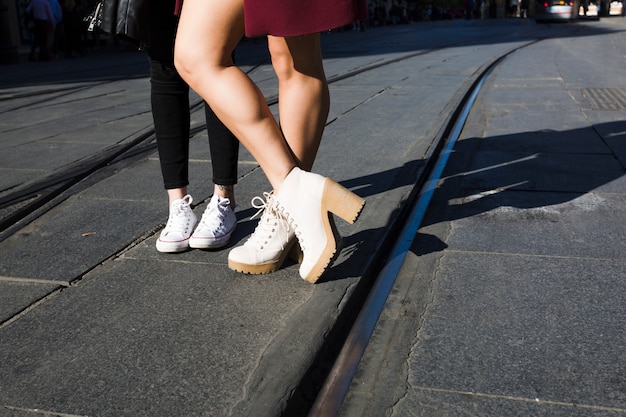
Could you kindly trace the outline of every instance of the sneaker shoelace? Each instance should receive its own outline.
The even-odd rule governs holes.
[[[213,206],[209,205],[206,209],[203,215],[201,220],[201,224],[207,228],[212,231],[216,231],[221,230],[224,226],[224,219],[225,215],[221,209],[217,205]]]
[[[261,215],[259,222],[253,233],[247,241],[253,243],[262,250],[267,245],[273,235],[277,233],[285,239],[280,239],[281,243],[281,249],[284,249],[284,244],[287,243],[289,230],[289,222],[280,222],[276,220],[283,218],[278,212],[276,208],[272,193],[264,192],[265,201],[262,197],[256,196],[251,200],[251,205],[259,210],[250,218],[253,219]],[[284,224],[288,226],[285,228]]]
[[[182,199],[174,201],[171,206],[170,214],[165,228],[171,231],[179,231],[184,235],[188,230],[190,220],[191,204],[193,200],[191,196],[187,195]]]

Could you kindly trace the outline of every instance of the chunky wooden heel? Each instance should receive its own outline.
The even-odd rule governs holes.
[[[322,199],[322,205],[324,209],[338,216],[352,225],[358,218],[365,204],[365,200],[329,178],[325,178],[324,191]]]

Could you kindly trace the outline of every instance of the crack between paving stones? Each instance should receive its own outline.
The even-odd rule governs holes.
[[[626,412],[626,408],[612,407],[602,406],[590,404],[585,404],[559,401],[536,398],[519,397],[506,395],[504,395],[467,391],[443,389],[439,388],[423,387],[412,387],[415,390],[433,393],[451,394],[479,398],[506,400],[517,402],[531,403],[541,405],[561,406],[562,407],[591,410],[596,411],[602,411],[622,413]]]
[[[12,406],[8,405],[3,405],[2,408],[12,411],[16,411],[28,413],[32,413],[37,415],[41,415],[47,417],[89,417],[86,415],[69,414],[67,413],[57,412],[46,410],[28,408]]]

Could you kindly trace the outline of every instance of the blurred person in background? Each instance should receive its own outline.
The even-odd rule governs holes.
[[[30,58],[34,59],[35,50],[39,49],[38,60],[44,61],[52,60],[53,56],[50,50],[53,41],[56,24],[56,20],[49,0],[31,0],[26,9],[26,13],[31,15],[33,20],[33,31],[34,35],[33,42],[36,43],[36,48],[31,50],[31,54]]]

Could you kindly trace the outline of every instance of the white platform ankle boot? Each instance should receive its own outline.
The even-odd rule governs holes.
[[[280,189],[274,197],[274,201],[278,215],[286,217],[295,231],[303,253],[303,260],[299,270],[302,278],[311,283],[316,282],[330,264],[341,247],[341,238],[336,229],[330,213],[334,213],[349,223],[354,223],[358,217],[365,203],[363,199],[332,180],[319,175],[294,168],[281,184]]]
[[[275,271],[280,268],[287,256],[297,261],[301,261],[302,257],[296,237],[295,232],[286,219],[280,217],[276,211],[272,193],[264,193],[265,200],[260,197],[253,197],[252,206],[260,210],[251,219],[262,213],[260,220],[254,232],[243,245],[235,248],[229,252],[228,261],[229,268],[239,272],[251,274],[263,274]]]

